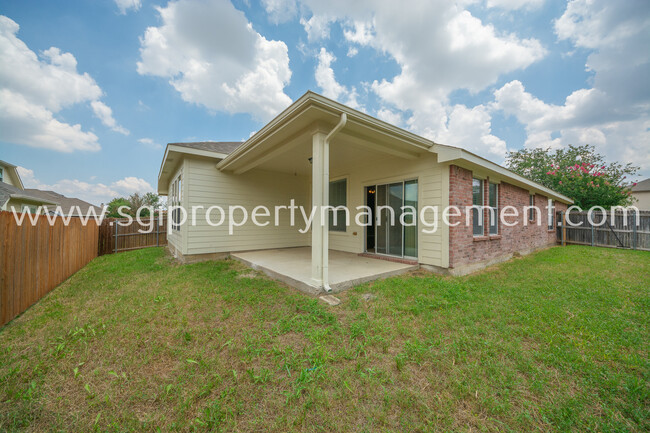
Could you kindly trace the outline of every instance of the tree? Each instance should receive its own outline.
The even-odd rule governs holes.
[[[603,156],[595,152],[594,146],[588,145],[576,146],[570,145],[565,149],[558,149],[552,152],[550,148],[524,149],[507,153],[506,166],[511,170],[531,180],[541,184],[573,199],[575,203],[583,209],[588,209],[594,206],[601,206],[606,209],[616,206],[624,206],[632,204],[631,187],[635,185],[627,182],[627,178],[636,174],[639,169],[631,164],[623,164],[616,162],[608,164]]]
[[[129,198],[129,201],[131,205],[133,214],[132,215],[136,214],[138,209],[143,208],[140,215],[144,217],[151,215],[150,214],[149,208],[154,208],[154,215],[160,204],[160,197],[156,193],[152,192],[148,192],[141,195],[137,193],[132,194]]]
[[[118,213],[119,208],[126,205],[128,209],[124,210],[122,214],[127,214],[135,217],[138,209],[145,207],[140,214],[142,217],[146,217],[150,215],[149,209],[146,207],[151,207],[157,210],[161,204],[160,198],[155,192],[149,192],[141,195],[137,193],[132,194],[128,199],[123,197],[114,198],[108,205],[107,217],[119,218],[123,216]]]
[[[126,206],[130,209],[125,213],[130,214],[131,205],[129,201],[125,198],[121,197],[118,197],[111,200],[108,204],[108,209],[105,217],[115,218],[119,218],[123,216],[118,213],[119,207]]]

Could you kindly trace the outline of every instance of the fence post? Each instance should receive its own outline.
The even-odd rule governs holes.
[[[591,245],[593,248],[594,244],[594,225],[592,224],[590,225],[591,229]]]
[[[159,236],[160,222],[159,218],[156,218],[156,245],[158,248],[159,244]]]
[[[115,239],[114,246],[114,253],[118,252],[117,251],[118,239],[118,226],[117,221],[114,221],[115,232],[114,235]]]
[[[566,244],[566,215],[564,211],[561,212],[562,224],[561,222],[562,234],[561,238],[562,240],[562,246],[565,246]]]
[[[637,248],[637,226],[636,222],[638,217],[638,212],[640,211],[637,211],[634,217],[632,227],[633,225],[633,238],[632,236],[633,249],[636,250]]]

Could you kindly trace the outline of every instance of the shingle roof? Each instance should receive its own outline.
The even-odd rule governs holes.
[[[42,197],[38,195],[32,193],[33,190],[23,190],[12,185],[10,185],[4,182],[0,182],[0,206],[2,206],[10,199],[12,195],[16,195],[37,201],[57,202],[57,200],[51,197]]]
[[[649,178],[637,183],[632,189],[632,192],[650,191],[650,178]]]
[[[243,142],[216,142],[207,141],[203,142],[198,142],[176,143],[168,143],[171,145],[197,149],[202,150],[225,154],[229,154],[233,152],[236,148],[243,144]]]
[[[71,211],[74,210],[73,216],[77,214],[77,205],[83,215],[86,215],[88,211],[93,206],[98,216],[101,212],[101,208],[92,204],[77,198],[67,197],[53,191],[46,191],[35,189],[26,189],[25,191],[30,193],[30,194],[41,198],[45,200],[56,202],[61,208],[65,215],[70,215]]]

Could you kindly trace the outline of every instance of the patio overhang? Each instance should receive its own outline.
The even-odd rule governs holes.
[[[311,177],[311,201],[313,216],[311,227],[311,286],[318,290],[331,291],[329,271],[329,228],[327,208],[329,204],[330,169],[334,168],[340,172],[354,170],[355,165],[375,158],[388,156],[405,159],[416,159],[426,154],[434,143],[428,140],[309,91],[234,151],[215,165],[220,170],[237,176],[254,169],[289,173]]]
[[[312,92],[307,92],[300,98],[233,152],[218,163],[217,168],[223,171],[240,174],[257,167],[264,166],[275,159],[277,169],[282,156],[291,152],[292,160],[301,156],[310,157],[308,153],[311,149],[312,137],[319,132],[327,134],[339,121],[342,114],[347,116],[346,127],[332,140],[368,150],[407,159],[415,159],[430,149],[433,142]]]

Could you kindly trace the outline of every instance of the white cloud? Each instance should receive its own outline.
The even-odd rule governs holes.
[[[93,204],[98,205],[102,203],[106,204],[113,198],[122,196],[126,197],[136,192],[143,193],[155,191],[153,187],[144,179],[133,177],[126,177],[117,181],[108,184],[87,182],[75,179],[62,179],[52,184],[47,184],[40,181],[36,178],[33,170],[22,167],[16,167],[26,188],[34,188],[42,190],[51,190],[69,197],[78,198]]]
[[[112,183],[111,186],[120,191],[124,193],[129,195],[137,192],[142,193],[149,192],[153,190],[152,186],[148,182],[141,178],[131,177],[126,177],[122,179]]]
[[[125,135],[129,135],[129,131],[123,127],[117,124],[112,114],[112,109],[102,102],[100,101],[92,101],[91,106],[96,117],[100,119],[103,124],[108,127],[115,131]]]
[[[53,113],[42,106],[30,102],[22,95],[7,89],[0,89],[0,141],[21,144],[29,146],[43,148],[64,152],[70,152],[78,150],[87,151],[96,151],[100,149],[97,136],[90,132],[84,132],[78,124],[72,125],[58,121],[53,117]]]
[[[487,0],[487,8],[499,8],[507,10],[528,9],[535,9],[541,7],[544,3],[545,0]]]
[[[281,41],[269,41],[254,30],[244,15],[227,0],[200,1],[196,0],[182,0],[157,8],[163,24],[158,27],[149,27],[141,39],[141,59],[136,66],[139,74],[166,77],[185,101],[205,106],[209,109],[234,113],[249,113],[259,120],[268,120],[290,104],[292,100],[284,93],[284,89],[291,77],[287,45]]]
[[[461,146],[470,151],[481,154],[501,163],[506,156],[507,148],[505,141],[491,134],[491,117],[488,107],[481,105],[469,108],[462,104],[454,105],[449,112],[445,126],[443,130],[437,134],[439,140],[444,143],[451,145]]]
[[[300,20],[301,25],[303,25],[308,37],[308,42],[314,42],[329,38],[330,32],[330,28],[331,20],[327,16],[321,15],[314,15],[308,20],[302,17]]]
[[[358,49],[355,47],[349,47],[347,54],[348,57],[353,57],[357,55],[358,53]]]
[[[593,51],[587,57],[586,68],[594,74],[591,88],[578,89],[569,94],[562,105],[549,104],[529,93],[519,81],[511,81],[496,91],[494,108],[516,117],[524,126],[527,132],[526,147],[559,147],[571,144],[591,144],[612,160],[631,162],[641,166],[644,173],[650,174],[650,87],[647,80],[650,75],[650,53],[647,49],[647,42],[650,38],[650,6],[644,1],[618,2],[614,8],[611,2],[600,0],[575,0],[568,3],[565,12],[555,23],[555,32],[560,40],[569,40],[575,47]]]
[[[127,13],[129,9],[133,9],[133,11],[137,11],[140,9],[141,5],[141,0],[115,0],[116,5],[117,5],[120,12],[123,15]]]
[[[516,80],[506,84],[495,92],[494,109],[502,110],[505,114],[515,116],[525,127],[527,134],[525,145],[529,147],[548,147],[557,148],[571,144],[591,144],[611,159],[639,164],[647,170],[650,166],[650,151],[647,146],[650,141],[650,117],[647,112],[638,116],[623,119],[614,112],[601,109],[610,105],[611,100],[607,94],[595,88],[578,90],[569,95],[563,105],[548,104],[526,91],[522,83]]]
[[[344,30],[344,35],[345,39],[351,42],[362,45],[370,45],[374,38],[374,33],[373,24],[370,22],[358,21],[354,21],[351,27]]]
[[[100,149],[97,136],[90,132],[83,131],[80,125],[71,125],[54,117],[58,112],[65,108],[84,102],[99,103],[110,112],[110,108],[99,101],[102,91],[92,77],[86,73],[80,74],[77,70],[77,61],[73,55],[52,47],[42,52],[40,58],[21,40],[16,36],[20,26],[12,20],[4,16],[0,16],[0,91],[2,95],[0,102],[0,141],[67,152],[78,150],[95,151]],[[101,120],[108,122],[112,116]]]
[[[146,145],[146,146],[156,150],[159,150],[163,148],[163,146],[152,139],[150,138],[143,138],[136,140],[140,143]]]
[[[296,16],[297,8],[296,0],[262,0],[262,2],[268,15],[270,20],[276,24],[288,22]]]
[[[340,101],[349,106],[356,109],[362,109],[357,100],[358,96],[355,87],[347,88],[336,81],[335,74],[330,64],[336,60],[333,54],[329,53],[325,48],[321,48],[318,57],[318,63],[315,72],[315,78],[318,85],[322,90],[324,96],[336,100]]]
[[[504,74],[523,69],[540,60],[546,55],[546,50],[538,40],[523,38],[497,30],[493,25],[483,22],[461,7],[469,2],[451,2],[444,0],[422,0],[409,2],[408,7],[392,0],[363,0],[359,1],[333,0],[322,2],[315,0],[302,0],[303,10],[315,17],[328,17],[328,22],[340,22],[347,42],[356,49],[361,46],[370,48],[393,59],[401,69],[397,75],[373,82],[368,89],[379,97],[384,118],[403,119],[403,124],[414,132],[443,143],[450,140],[485,156],[502,156],[505,150],[505,143],[491,133],[491,112],[485,105],[473,108],[449,105],[449,95],[460,88],[476,93],[493,84]],[[323,80],[330,85],[321,87],[335,94],[338,88],[328,74],[331,67],[319,59]],[[466,123],[468,119],[480,120],[480,125],[472,128],[472,135],[457,126]],[[450,136],[451,130],[459,133]]]
[[[403,120],[402,116],[400,112],[394,111],[384,107],[377,111],[376,116],[379,119],[396,126],[402,126]]]

